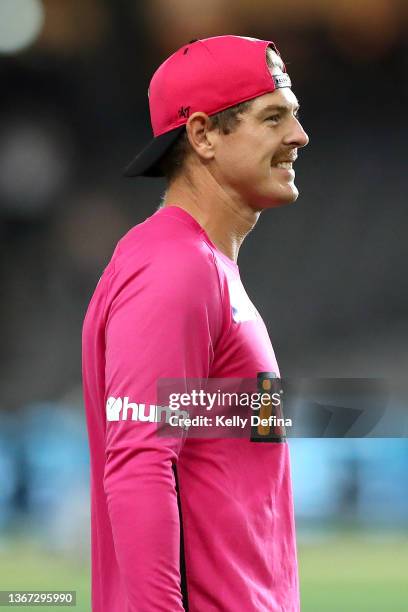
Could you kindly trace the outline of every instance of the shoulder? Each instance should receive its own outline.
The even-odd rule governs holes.
[[[113,280],[116,285],[139,279],[143,284],[148,283],[150,287],[159,286],[165,287],[173,294],[179,290],[189,290],[202,295],[206,292],[210,292],[213,296],[220,295],[220,287],[219,274],[216,264],[214,254],[204,239],[200,228],[183,222],[182,218],[164,215],[159,216],[154,215],[128,232],[118,244],[112,259],[114,269]]]

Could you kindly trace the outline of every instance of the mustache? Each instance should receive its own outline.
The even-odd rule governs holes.
[[[296,161],[298,157],[297,152],[293,152],[289,153],[283,153],[278,156],[273,158],[272,163],[276,164],[277,163],[287,162],[292,163]]]

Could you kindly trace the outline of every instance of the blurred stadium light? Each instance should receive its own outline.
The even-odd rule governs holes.
[[[204,38],[209,36],[220,35],[226,32],[236,33],[242,26],[239,9],[239,2],[234,4],[234,10],[231,10],[231,4],[226,0],[209,0],[204,3],[200,0],[177,0],[171,3],[166,0],[152,0],[148,4],[147,9],[148,21],[157,45],[164,54],[170,53],[178,47],[192,39]]]
[[[73,155],[73,144],[70,134],[57,119],[38,114],[31,116],[31,110],[27,108],[27,114],[21,113],[9,116],[6,121],[0,124],[0,199],[2,208],[7,214],[25,215],[32,217],[43,213],[51,203],[54,203],[66,185],[72,173]]]
[[[40,32],[44,22],[44,7],[41,0],[1,0],[0,5],[0,53],[7,54],[12,54],[23,50],[30,46],[36,39]]]
[[[45,23],[38,42],[38,48],[44,50],[68,55],[92,49],[98,46],[104,39],[110,27],[109,14],[109,6],[112,2],[103,2],[99,0],[43,0],[45,11]]]
[[[361,0],[357,2],[353,0],[338,0],[330,4],[329,21],[331,26],[333,40],[344,54],[348,55],[356,61],[373,59],[386,53],[395,41],[398,35],[400,27],[399,18],[399,3],[394,0]]]

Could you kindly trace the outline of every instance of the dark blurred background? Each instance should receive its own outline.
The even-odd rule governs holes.
[[[266,321],[283,376],[406,377],[408,332],[406,155],[408,86],[408,3],[404,0],[157,0],[0,0],[0,197],[1,281],[0,520],[1,588],[14,587],[16,571],[25,589],[30,575],[36,587],[61,584],[61,575],[72,576],[70,584],[88,598],[88,458],[81,392],[80,331],[87,303],[119,237],[156,210],[166,185],[161,180],[121,178],[121,170],[151,135],[146,92],[152,72],[170,53],[193,38],[230,33],[274,40],[281,52],[302,107],[301,120],[311,139],[297,161],[297,183],[301,192],[297,204],[266,212],[241,249],[239,262],[244,285]],[[381,596],[390,610],[405,610],[407,575],[397,573],[407,566],[408,486],[408,446],[405,440],[291,441],[305,611],[383,610]],[[366,555],[383,559],[387,548],[394,572],[378,572],[378,564],[357,561],[356,571],[366,568],[359,578],[347,580],[349,558],[365,549],[355,539],[367,530],[388,538]],[[332,575],[326,575],[329,555],[335,555]],[[66,555],[75,557],[75,566],[68,572]],[[335,549],[326,543],[340,531]],[[40,550],[44,572],[36,575]],[[348,588],[350,600],[341,600]],[[78,557],[83,565],[77,575]]]

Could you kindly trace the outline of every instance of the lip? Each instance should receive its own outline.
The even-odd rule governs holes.
[[[287,175],[288,176],[293,177],[295,176],[295,172],[293,168],[289,169],[284,168],[280,168],[276,166],[272,166],[273,169]]]

